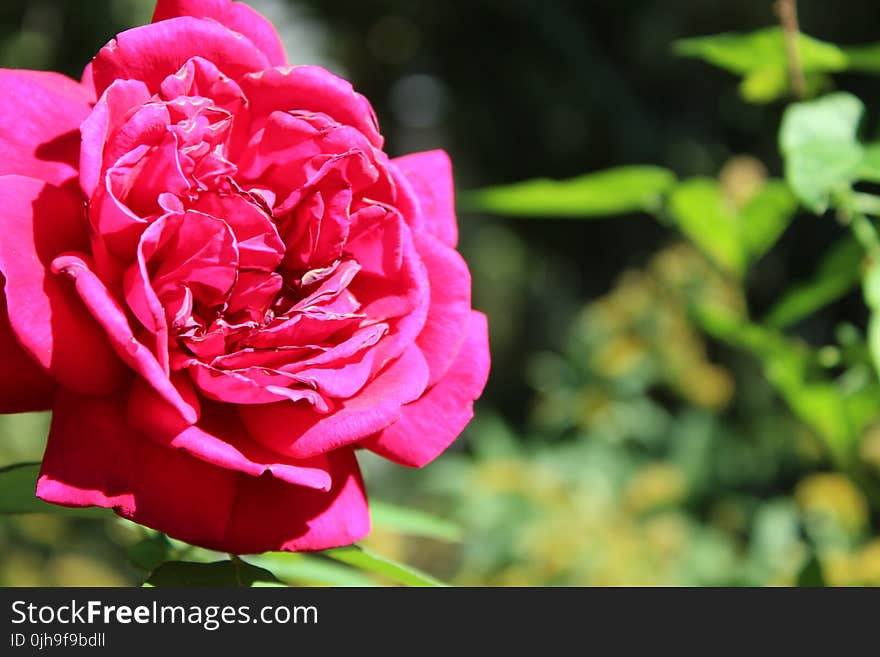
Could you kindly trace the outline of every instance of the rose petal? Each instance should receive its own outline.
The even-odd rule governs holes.
[[[188,365],[190,376],[203,395],[211,399],[225,403],[251,405],[299,402],[305,401],[318,412],[326,413],[328,409],[327,403],[319,392],[307,387],[289,387],[298,383],[294,376],[262,367],[248,367],[235,370],[225,370],[191,359]]]
[[[6,276],[5,293],[11,326],[23,348],[56,380],[66,387],[84,394],[108,394],[120,384],[124,369],[111,348],[103,331],[91,316],[68,282],[53,275],[49,270],[53,257],[66,250],[87,248],[86,224],[81,201],[76,195],[32,178],[10,175],[0,177],[0,196],[3,200],[3,236],[0,240],[0,271]]]
[[[239,412],[249,432],[255,439],[274,451],[297,458],[306,458],[353,443],[381,430],[399,419],[402,405],[417,399],[425,389],[428,373],[424,358],[418,349],[410,348],[365,386],[357,396],[340,402],[336,411],[326,415],[318,414],[308,406],[288,402],[259,406],[241,406]]]
[[[136,80],[116,80],[104,93],[89,115],[80,126],[83,146],[81,150],[79,164],[81,189],[90,198],[94,193],[104,172],[104,149],[107,138],[122,125],[130,109],[143,104],[149,100],[150,95],[143,83]]]
[[[417,197],[426,230],[449,246],[455,247],[458,240],[458,229],[455,211],[452,166],[446,151],[434,150],[395,158],[391,162],[408,180],[414,193]]]
[[[65,255],[54,259],[52,266],[54,272],[64,274],[74,280],[76,289],[85,305],[105,331],[110,343],[121,359],[151,384],[158,393],[176,409],[189,422],[195,422],[196,413],[192,406],[186,402],[168,379],[168,373],[157,360],[154,354],[140,342],[134,336],[125,314],[118,304],[82,257],[74,255]]]
[[[18,174],[60,185],[76,177],[80,150],[79,126],[90,112],[93,98],[88,89],[75,81],[57,73],[0,69],[0,112],[5,119],[0,123],[0,175]]]
[[[199,459],[217,466],[258,477],[267,472],[286,482],[325,491],[330,491],[331,480],[326,457],[322,455],[314,459],[297,461],[272,452],[250,438],[231,406],[219,404],[202,404],[198,423],[190,426],[150,387],[140,380],[135,383],[128,401],[128,419],[131,425],[137,427],[147,436],[164,446],[179,449]],[[192,388],[183,378],[175,383],[194,407],[199,403]]]
[[[55,383],[45,372],[21,347],[16,338],[9,323],[5,296],[0,289],[0,413],[14,413],[43,410],[51,407],[55,389]],[[4,279],[0,275],[0,283]]]
[[[131,29],[120,34],[101,50],[93,61],[92,71],[96,88],[100,94],[117,79],[131,79],[143,81],[152,93],[159,91],[162,81],[169,75],[176,73],[190,58],[198,56],[212,62],[229,77],[236,79],[249,72],[263,70],[270,66],[268,59],[250,40],[214,21],[187,17],[180,17]]]
[[[377,435],[363,441],[362,445],[384,457],[406,466],[421,467],[430,462],[446,449],[460,434],[473,416],[473,401],[479,397],[485,386],[488,376],[490,363],[487,320],[482,313],[473,311],[467,336],[458,356],[443,379],[416,401],[403,407],[400,420]]]
[[[459,253],[430,235],[423,234],[416,237],[417,248],[428,273],[431,300],[425,324],[417,339],[417,344],[424,354],[431,372],[429,386],[434,385],[446,372],[458,353],[466,332],[471,313],[471,277],[467,265]]]
[[[238,81],[251,105],[252,115],[255,119],[268,116],[275,110],[291,111],[298,110],[325,114],[343,124],[352,126],[364,134],[377,149],[382,147],[383,139],[379,132],[378,123],[372,107],[367,99],[354,91],[350,83],[317,66],[297,66],[270,69],[249,74]]]
[[[50,435],[37,486],[37,496],[48,502],[68,506],[95,505],[114,509],[120,515],[194,545],[234,553],[256,553],[271,550],[319,550],[352,543],[369,533],[369,518],[363,486],[353,451],[349,449],[328,454],[327,463],[333,484],[329,493],[289,484],[268,474],[258,478],[208,464],[177,449],[166,448],[139,434],[126,423],[124,398],[80,398],[65,391],[56,402]]]
[[[242,268],[262,270],[268,272],[274,271],[283,257],[285,245],[279,235],[274,222],[252,201],[240,194],[222,194],[208,192],[200,195],[192,208],[225,221],[231,228],[238,245],[239,261]]]
[[[230,29],[240,33],[249,38],[266,56],[272,66],[282,66],[287,64],[287,57],[282,43],[274,27],[266,18],[244,3],[225,0],[158,0],[153,17],[153,22],[184,16],[214,19]]]

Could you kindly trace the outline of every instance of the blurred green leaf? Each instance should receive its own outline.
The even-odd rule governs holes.
[[[126,550],[126,555],[131,563],[136,567],[146,571],[152,571],[168,560],[171,549],[171,545],[164,534],[158,533],[156,535],[147,537],[129,546]]]
[[[739,92],[749,102],[763,103],[770,102],[787,94],[789,90],[788,68],[784,34],[779,27],[771,27],[750,33],[729,33],[678,40],[673,44],[675,52],[681,56],[697,58],[743,77]],[[802,68],[807,82],[808,93],[813,94],[827,86],[828,79],[825,73],[846,70],[848,63],[848,56],[836,45],[818,40],[800,33],[798,42]]]
[[[255,565],[266,568],[272,572],[280,579],[291,584],[306,585],[356,587],[369,587],[378,586],[377,582],[368,575],[347,565],[335,562],[322,556],[302,553],[273,552],[249,557],[249,561]]]
[[[769,181],[739,212],[725,197],[717,180],[706,178],[695,178],[683,182],[674,188],[669,199],[669,210],[681,231],[714,261],[725,269],[741,277],[750,263],[764,254],[778,239],[790,222],[796,208],[795,200],[784,184],[779,181]]]
[[[787,108],[783,116],[780,132],[780,147],[785,159],[786,178],[793,191],[805,206],[820,215],[827,209],[830,195],[848,188],[857,176],[864,159],[864,149],[857,140],[857,130],[865,108],[860,100],[850,94],[840,92],[828,95],[816,100],[793,104]]]
[[[858,175],[859,179],[874,182],[880,182],[880,143],[875,142],[865,146],[863,160]]]
[[[673,44],[675,52],[681,56],[698,58],[731,72],[743,75],[756,71],[776,67],[784,69],[787,65],[784,34],[777,25],[750,33],[728,33],[676,40]],[[835,45],[800,34],[798,43],[803,67],[806,72],[845,70],[848,57]]]
[[[463,535],[460,528],[454,524],[421,511],[381,502],[371,501],[370,508],[373,525],[378,528],[389,531],[412,536],[416,536],[451,542],[459,541]]]
[[[154,570],[146,581],[148,585],[156,587],[251,587],[261,583],[280,583],[278,579],[269,571],[238,559],[234,561],[229,560],[205,563],[174,561],[164,563]]]
[[[813,370],[814,357],[807,345],[792,340],[772,329],[748,322],[721,308],[706,307],[695,310],[695,317],[702,328],[712,336],[733,346],[749,350],[761,361],[768,381],[777,389],[796,416],[815,431],[823,440],[831,456],[839,463],[846,463],[851,459],[863,428],[878,415],[877,399],[878,387],[874,385],[849,392],[845,392]],[[872,402],[866,406],[866,399]]]
[[[694,178],[679,184],[670,195],[669,209],[681,231],[713,260],[726,269],[741,277],[746,267],[746,257],[741,244],[737,214],[724,198],[720,186],[714,179],[704,178]]]
[[[744,207],[741,213],[742,217],[740,222],[744,245],[750,260],[756,260],[766,253],[779,239],[790,223],[797,209],[797,202],[786,184],[779,180],[771,180],[766,183]]]
[[[380,575],[394,582],[408,586],[425,587],[440,587],[445,585],[434,578],[415,569],[378,555],[360,546],[353,545],[346,547],[329,550],[322,553],[330,558],[366,571]]]
[[[835,243],[821,259],[814,275],[809,281],[793,288],[768,312],[764,319],[764,323],[773,328],[784,328],[793,324],[848,293],[857,285],[861,277],[861,264],[863,257],[863,248],[854,238],[848,236]]]
[[[869,266],[865,271],[862,280],[863,294],[866,304],[871,311],[867,329],[867,342],[875,369],[880,373],[880,262],[872,259]]]
[[[867,44],[842,48],[847,60],[847,67],[851,70],[855,70],[868,73],[880,73],[880,43]]]
[[[23,463],[0,468],[0,514],[45,513],[60,515],[94,518],[102,518],[113,517],[111,510],[92,507],[77,508],[63,507],[46,503],[35,496],[36,483],[39,473],[40,463]]]
[[[822,587],[826,586],[821,563],[814,553],[805,564],[799,573],[797,579],[797,587]]]
[[[659,206],[662,196],[676,181],[674,173],[662,168],[653,166],[625,166],[589,174],[567,180],[538,179],[507,185],[495,186],[462,194],[461,205],[469,210],[490,212],[504,215],[525,216],[601,217],[617,214],[640,211],[652,211]]]

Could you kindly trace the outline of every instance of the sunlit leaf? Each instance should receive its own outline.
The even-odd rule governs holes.
[[[323,554],[330,558],[366,571],[380,575],[396,583],[409,586],[424,587],[433,587],[445,585],[434,578],[415,569],[378,555],[360,546],[350,546],[326,551]]]
[[[486,188],[461,195],[461,206],[471,210],[518,216],[600,217],[638,211],[649,211],[657,208],[664,194],[675,182],[675,174],[663,168],[651,166],[625,166],[564,180],[537,179],[523,182]]]
[[[746,205],[741,212],[741,231],[745,249],[750,260],[756,260],[766,253],[777,241],[791,222],[797,208],[797,202],[786,184],[782,181],[774,180],[766,183]]]
[[[674,43],[675,52],[681,56],[697,58],[743,77],[740,87],[741,95],[750,102],[766,103],[787,95],[789,91],[788,63],[783,32],[779,27],[771,27],[750,33],[727,33],[679,40]],[[827,87],[828,81],[827,73],[845,70],[849,64],[847,55],[835,45],[801,34],[797,43],[809,96]]]
[[[60,515],[95,518],[103,518],[114,517],[110,510],[91,507],[81,508],[75,508],[63,507],[45,503],[35,496],[36,483],[40,467],[40,463],[23,463],[0,468],[0,514],[44,513]]]
[[[675,52],[682,56],[698,58],[724,69],[741,75],[772,67],[786,68],[787,64],[784,33],[777,25],[750,33],[728,33],[677,40],[673,45]],[[841,49],[833,44],[821,41],[800,33],[798,43],[802,66],[806,72],[844,70],[847,65],[847,57]]]
[[[684,182],[677,186],[670,195],[669,209],[681,231],[713,260],[726,269],[740,276],[744,273],[747,262],[747,256],[742,246],[739,222],[736,212],[724,197],[720,187],[715,180],[706,178],[696,178]]]
[[[808,281],[791,289],[767,314],[764,321],[769,327],[784,328],[797,322],[848,293],[858,284],[861,276],[861,264],[863,257],[863,249],[853,237],[846,237],[833,245],[820,261],[812,278]]]
[[[163,563],[151,573],[146,583],[155,587],[250,587],[259,582],[268,583],[279,583],[278,579],[269,571],[238,559],[234,561],[229,560],[206,563],[175,561]]]
[[[458,526],[448,521],[417,510],[381,502],[371,501],[370,506],[373,525],[377,528],[397,533],[452,542],[460,541],[463,532]]]
[[[873,43],[864,45],[845,47],[843,51],[847,59],[847,66],[850,70],[854,70],[869,73],[880,73],[880,43]]]
[[[273,552],[249,557],[249,562],[269,570],[281,580],[296,585],[359,587],[369,587],[378,586],[377,581],[369,575],[347,565],[335,562],[318,554],[316,555],[301,553]]]
[[[880,182],[880,143],[875,142],[865,146],[863,158],[858,175],[859,179],[874,182]]]
[[[695,310],[695,317],[702,328],[712,336],[733,346],[750,351],[761,361],[766,378],[779,392],[795,415],[822,438],[831,456],[839,463],[847,463],[852,457],[862,431],[867,424],[878,416],[877,397],[879,388],[875,385],[848,392],[844,391],[812,369],[813,357],[808,347],[766,327],[748,322],[720,308],[708,307]],[[872,404],[866,407],[865,400],[872,400]]]
[[[835,191],[847,189],[856,177],[863,162],[864,151],[856,136],[858,127],[865,108],[858,98],[846,93],[834,93],[816,100],[793,104],[788,107],[783,117],[780,133],[780,147],[785,159],[786,178],[793,191],[805,206],[817,213],[822,213],[827,209],[830,195]]]

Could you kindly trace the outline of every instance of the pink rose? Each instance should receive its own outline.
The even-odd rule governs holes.
[[[2,412],[52,408],[53,422],[36,494],[48,502],[72,506],[97,505],[191,543],[234,553],[321,549],[355,542],[369,531],[368,507],[354,452],[360,446],[404,465],[421,467],[444,451],[468,423],[489,372],[486,318],[472,309],[469,270],[457,251],[450,161],[440,150],[389,160],[370,104],[346,82],[315,66],[289,67],[274,27],[246,5],[226,0],[158,0],[153,24],[126,31],[101,49],[79,83],[54,73],[13,70],[0,71],[0,196],[4,200],[0,254],[5,290],[0,321]]]

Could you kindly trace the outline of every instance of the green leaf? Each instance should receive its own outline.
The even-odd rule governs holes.
[[[164,534],[158,533],[156,535],[145,538],[138,542],[130,546],[126,550],[126,555],[131,563],[136,567],[146,571],[152,571],[168,560],[171,549],[171,545],[167,538]]]
[[[750,33],[725,33],[701,37],[682,39],[674,42],[673,47],[676,53],[681,56],[698,58],[731,72],[742,75],[770,68],[787,68],[787,60],[784,34],[777,25]],[[802,66],[805,72],[845,70],[848,62],[847,55],[836,45],[819,40],[800,33],[798,43]]]
[[[814,553],[810,557],[801,569],[797,577],[797,587],[824,587],[826,584],[821,563]]]
[[[827,209],[830,195],[836,191],[847,189],[856,178],[864,160],[864,150],[856,137],[858,126],[864,111],[864,106],[858,98],[846,93],[834,93],[816,100],[793,104],[787,108],[783,116],[780,134],[780,147],[785,159],[786,178],[793,191],[804,205],[819,215]]]
[[[873,182],[880,182],[880,143],[875,142],[865,146],[863,160],[858,175],[858,179]]]
[[[714,179],[704,178],[694,178],[680,184],[672,191],[669,201],[669,209],[679,228],[688,238],[714,261],[724,268],[740,277],[745,272],[747,257],[741,243],[739,220],[735,211],[724,199],[720,186]]]
[[[46,503],[35,496],[36,483],[39,473],[40,463],[23,463],[0,468],[0,514],[46,513],[60,515],[93,518],[104,518],[113,517],[112,511],[92,507],[78,508],[62,507]]]
[[[791,289],[765,316],[764,323],[771,328],[784,328],[790,326],[851,291],[858,283],[861,277],[861,263],[863,259],[863,249],[854,238],[847,236],[833,245],[820,261],[813,277],[808,281]]]
[[[865,45],[846,47],[843,51],[847,59],[848,68],[852,70],[875,74],[880,73],[880,43],[874,43]]]
[[[784,35],[780,27],[771,27],[747,34],[729,33],[678,40],[673,45],[675,52],[681,56],[697,58],[744,77],[740,87],[740,94],[749,102],[766,103],[784,96],[789,92],[788,66]],[[798,47],[809,94],[815,93],[828,85],[827,73],[845,70],[848,64],[848,56],[836,45],[818,40],[803,34],[799,34]]]
[[[831,457],[839,464],[846,464],[851,461],[862,431],[878,414],[877,404],[878,386],[865,387],[851,392],[845,392],[829,381],[818,376],[811,366],[815,359],[808,347],[766,327],[750,323],[721,308],[707,307],[696,309],[695,317],[699,325],[710,335],[733,346],[751,351],[762,363],[766,378],[779,392],[795,416],[815,431],[825,444]]]
[[[674,183],[676,179],[673,173],[663,168],[651,166],[624,166],[561,181],[546,179],[539,179],[487,188],[464,194],[461,200],[462,207],[471,210],[489,212],[504,215],[523,216],[600,217],[631,212],[656,210],[660,203],[663,195]]]
[[[164,563],[154,570],[146,581],[148,585],[156,587],[251,587],[261,583],[281,583],[269,570],[246,563],[239,558],[234,561],[228,560],[209,563],[174,561]]]
[[[304,585],[355,587],[371,587],[379,585],[371,576],[344,564],[335,562],[318,554],[290,553],[275,552],[249,557],[249,562],[270,570],[281,580],[291,584]]]
[[[454,524],[421,511],[381,502],[371,501],[370,508],[373,525],[377,528],[406,535],[429,538],[449,542],[456,542],[461,540],[462,532],[460,528]]]
[[[741,213],[741,229],[744,246],[750,261],[756,260],[765,254],[779,239],[790,223],[797,209],[797,202],[786,184],[778,180],[771,180],[766,183],[745,206]]]
[[[338,548],[326,551],[323,554],[330,558],[366,571],[380,575],[394,582],[408,586],[425,587],[439,587],[445,585],[434,578],[415,569],[380,556],[360,546],[353,545],[348,547]]]

